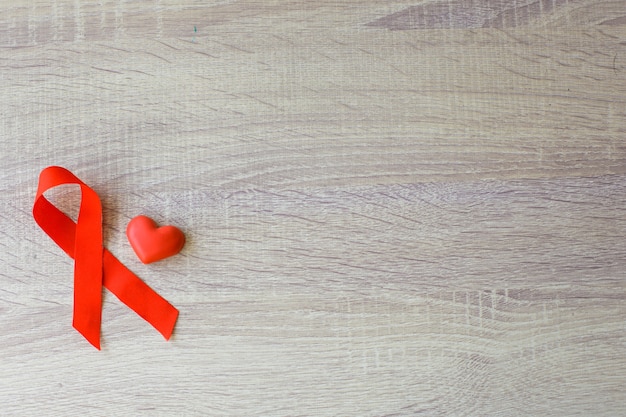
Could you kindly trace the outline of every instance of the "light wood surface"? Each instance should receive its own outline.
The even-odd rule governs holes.
[[[455,1],[125,1],[3,0],[0,11],[0,416],[55,416],[617,416],[626,414],[626,1],[547,0]],[[103,351],[97,352],[71,327],[73,262],[35,225],[31,212],[39,170],[50,165],[66,166],[95,189],[103,200],[105,244],[115,255],[181,311],[173,339],[168,342],[108,292],[103,305]],[[188,239],[181,255],[147,266],[138,262],[123,233],[129,220],[140,213],[182,228]],[[56,190],[51,199],[71,214],[81,198],[72,187]]]

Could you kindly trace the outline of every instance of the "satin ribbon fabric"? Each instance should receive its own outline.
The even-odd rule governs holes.
[[[178,316],[178,310],[146,284],[126,267],[103,246],[101,202],[96,192],[65,168],[54,166],[46,168],[41,172],[33,210],[33,215],[36,222],[70,258],[74,259],[74,296],[73,327],[78,331],[96,348],[100,350],[101,311],[102,307],[102,286],[111,291],[115,296],[149,323],[169,341]],[[80,186],[82,197],[77,222],[75,222],[46,199],[43,195],[46,191],[63,184],[76,184]]]

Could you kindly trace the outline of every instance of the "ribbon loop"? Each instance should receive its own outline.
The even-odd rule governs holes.
[[[102,304],[102,285],[110,290],[116,297],[148,322],[169,341],[178,316],[178,310],[153,290],[120,262],[103,246],[102,235],[102,210],[100,200],[96,192],[65,168],[53,166],[46,168],[41,172],[33,210],[33,216],[38,225],[75,261],[74,270],[74,296],[73,325],[95,348],[100,349],[101,312]],[[75,222],[46,199],[43,194],[48,190],[63,184],[79,184],[81,191],[81,200],[77,222]]]

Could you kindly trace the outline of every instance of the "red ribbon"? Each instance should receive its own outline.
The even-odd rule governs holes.
[[[178,316],[178,310],[153,290],[119,261],[103,246],[102,229],[102,210],[100,200],[96,192],[65,168],[54,166],[46,168],[41,172],[33,210],[33,216],[40,227],[75,261],[74,272],[74,298],[73,327],[78,331],[96,348],[100,350],[100,341],[102,290],[103,285],[125,304],[148,322],[169,341]],[[45,191],[63,184],[79,184],[82,195],[78,218],[76,223],[46,199],[43,195]]]

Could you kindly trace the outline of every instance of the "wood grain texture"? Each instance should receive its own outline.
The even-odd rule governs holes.
[[[0,415],[267,416],[517,416],[626,416],[626,2],[577,0],[410,1],[143,1],[16,1],[0,3],[0,327]],[[103,309],[103,351],[95,351],[71,328],[72,263],[36,225],[30,213],[40,169],[53,164],[68,167],[97,191],[103,200],[105,244],[114,254],[182,312],[172,340],[168,342],[107,292]],[[123,233],[129,220],[141,213],[182,228],[188,241],[180,255],[147,266],[138,262]],[[50,197],[68,213],[75,213],[80,196],[70,187],[57,190]]]

